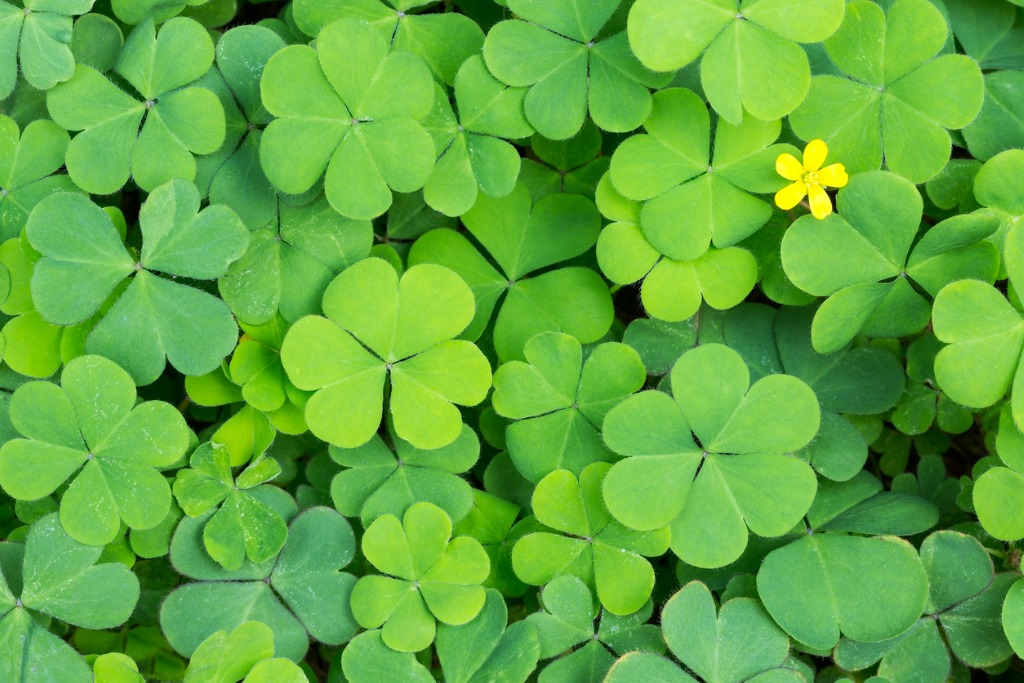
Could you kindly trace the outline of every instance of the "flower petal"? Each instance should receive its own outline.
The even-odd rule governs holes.
[[[803,167],[800,161],[787,152],[779,155],[776,161],[776,169],[779,175],[788,180],[795,181],[800,181],[803,174]]]
[[[841,188],[846,186],[849,180],[849,177],[843,164],[837,163],[823,168],[817,172],[817,180],[823,186],[834,188]]]
[[[827,156],[828,150],[826,143],[820,139],[816,139],[809,142],[804,150],[803,159],[803,167],[805,172],[813,172],[819,170],[822,166]]]
[[[817,185],[811,185],[808,189],[810,207],[815,218],[820,219],[824,219],[833,212],[832,202],[829,196],[821,186]]]
[[[789,210],[795,207],[807,195],[807,185],[800,180],[784,188],[776,193],[775,198],[775,202],[778,207],[784,210]]]

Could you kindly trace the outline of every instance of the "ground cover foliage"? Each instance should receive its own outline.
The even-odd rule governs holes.
[[[1024,0],[0,0],[0,670],[0,680],[33,683],[325,683],[651,683],[964,682],[1024,676],[1024,386],[1024,37]]]

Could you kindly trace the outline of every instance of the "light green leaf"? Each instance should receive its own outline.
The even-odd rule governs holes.
[[[834,646],[841,633],[855,640],[878,641],[896,636],[910,628],[920,615],[928,597],[927,575],[915,550],[906,542],[886,537],[868,538],[841,535],[820,534],[804,537],[769,554],[757,576],[758,593],[775,621],[795,639],[811,647],[826,649]]]

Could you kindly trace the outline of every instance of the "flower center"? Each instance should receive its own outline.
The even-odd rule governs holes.
[[[817,172],[808,172],[804,173],[802,179],[805,184],[810,185],[818,185],[820,184],[818,179]]]

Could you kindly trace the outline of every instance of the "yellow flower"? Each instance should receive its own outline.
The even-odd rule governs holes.
[[[783,210],[790,210],[808,196],[812,214],[819,219],[823,219],[833,212],[832,202],[824,188],[840,188],[845,186],[849,179],[843,164],[838,163],[822,168],[828,152],[826,143],[819,139],[809,141],[804,151],[802,163],[789,153],[780,154],[776,162],[776,171],[784,178],[795,182],[776,193],[775,198],[776,205]]]

